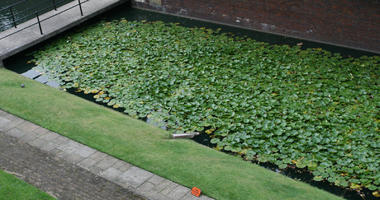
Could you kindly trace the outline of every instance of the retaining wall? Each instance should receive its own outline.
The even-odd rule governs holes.
[[[185,17],[189,17],[261,31],[294,37],[297,38],[320,42],[370,51],[380,53],[380,0],[131,0],[134,7],[158,11],[170,14],[179,15]]]

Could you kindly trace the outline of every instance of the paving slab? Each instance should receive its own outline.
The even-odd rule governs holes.
[[[49,131],[50,130],[40,127],[39,127],[36,129],[32,131],[42,136],[43,135],[47,134]]]
[[[117,182],[119,178],[122,173],[122,172],[115,168],[111,167],[106,170],[100,173],[100,176],[107,179],[107,180],[111,180],[112,181]]]
[[[97,162],[102,160],[103,158],[107,157],[107,154],[97,151],[89,157],[89,159],[93,159],[94,160]]]
[[[40,147],[41,150],[47,152],[48,152],[54,149],[56,146],[55,144],[50,142],[46,142],[45,144]]]
[[[147,181],[155,185],[157,185],[163,182],[165,179],[159,176],[155,175],[153,176]]]
[[[30,122],[26,121],[24,121],[24,122],[17,126],[17,128],[18,128],[24,131],[33,131],[38,128],[40,127]]]
[[[12,118],[8,116],[5,116],[6,120],[3,120],[3,121],[0,127],[0,131],[5,132],[6,132],[11,129],[24,122],[25,121],[19,118]]]
[[[48,131],[49,132],[44,135],[45,139],[46,137],[49,138],[54,138],[49,140],[49,141],[55,144],[57,149],[60,145],[61,146],[65,145],[70,142],[70,138],[69,140],[68,138],[57,135],[52,134],[50,133],[52,132]]]
[[[59,134],[49,131],[49,132],[42,136],[41,135],[41,139],[44,139],[48,141],[53,141],[53,143],[55,139],[61,137]]]
[[[118,160],[117,163],[116,161],[112,167],[118,170],[123,173],[125,172],[133,166],[121,160]]]
[[[26,134],[25,135],[21,137],[19,141],[23,143],[27,143],[37,139],[39,136],[39,135],[33,132],[26,132]]]
[[[32,69],[28,71],[21,74],[22,76],[32,79],[34,79],[41,75],[41,73],[36,71]]]
[[[60,178],[50,179],[68,170],[64,167],[70,166],[81,171],[96,182],[104,182],[117,185],[121,190],[133,195],[133,199],[170,200],[190,199],[207,200],[212,199],[204,195],[199,198],[192,196],[190,189],[135,166],[65,137],[57,133],[53,132],[27,121],[23,120],[4,111],[0,110],[0,167],[4,168],[8,167],[13,163],[12,167],[19,167],[17,163],[19,161],[25,164],[25,158],[22,156],[27,156],[26,160],[31,159],[32,164],[38,165],[51,166],[51,163],[38,163],[38,159],[34,159],[34,155],[28,155],[34,152],[38,155],[43,153],[45,158],[60,162],[61,167],[53,166],[58,170],[46,169],[37,176],[41,179],[49,179],[49,185],[55,186],[55,188],[43,187],[39,187],[43,190],[47,192],[54,190],[59,199],[99,199],[103,194],[104,199],[119,199],[120,196],[114,197],[105,195],[98,190],[100,196],[95,198],[89,194],[87,190],[81,192],[79,196],[70,196],[70,192],[75,189],[82,190],[82,185],[76,185],[83,180],[77,180],[78,173],[72,172],[74,177],[70,174],[69,179],[61,183]],[[13,151],[21,153],[10,158],[15,159],[4,165],[7,162],[2,162],[2,154],[14,154]],[[8,140],[15,141],[11,144],[16,148],[25,149],[33,149],[25,152],[18,150],[12,150],[12,148],[3,146],[2,142],[8,144]],[[26,178],[36,176],[29,171],[23,171]],[[109,191],[104,191],[105,194],[113,193],[118,194],[115,190],[109,189]],[[31,181],[32,184],[39,186],[39,182]],[[86,187],[91,187],[86,185],[87,183],[82,183]],[[4,129],[8,131],[1,131]]]
[[[175,183],[170,181],[169,184],[159,193],[169,196],[169,194],[173,192],[179,185]]]
[[[76,154],[73,154],[65,152],[60,152],[57,156],[64,159],[66,161],[70,163],[76,164],[83,160],[84,158]]]
[[[37,148],[43,148],[48,141],[40,138],[38,138],[32,141],[29,141],[28,144]]]
[[[107,169],[117,162],[117,159],[116,159],[112,157],[108,156],[104,158],[95,164],[95,166],[103,170],[106,170]]]
[[[154,189],[154,185],[152,183],[146,182],[144,184],[140,186],[137,190],[137,193],[142,194],[152,200],[170,200],[170,198],[166,196],[156,192]]]
[[[91,167],[95,165],[98,161],[94,160],[90,158],[86,158],[84,159],[78,163],[79,166],[85,169],[89,170],[90,168]]]
[[[128,183],[132,186],[136,188],[143,184],[146,181],[153,176],[153,174],[145,170],[141,169],[137,167],[131,167],[131,168],[122,174],[121,173],[120,179]]]
[[[156,185],[154,189],[158,192],[160,192],[164,190],[169,187],[171,187],[175,184],[171,181],[166,179],[164,179],[160,184]]]
[[[66,153],[70,154],[74,154],[77,150],[79,148],[79,144],[73,141],[70,141],[65,144],[58,146],[57,145],[57,149],[61,150]],[[61,137],[60,135],[59,137]]]
[[[168,196],[172,199],[183,199],[186,194],[191,193],[191,190],[190,189],[183,186],[180,186],[180,185],[176,187],[173,191],[168,194]]]
[[[76,149],[75,153],[81,156],[86,158],[90,156],[91,155],[97,151],[89,147],[82,145],[78,145],[80,146]]]
[[[124,163],[122,166],[118,167],[118,170],[122,171],[124,173],[125,172],[132,167],[132,165],[128,163]]]
[[[41,76],[37,77],[39,78],[33,79],[39,82],[44,84],[48,82],[49,80],[48,76],[43,75]]]
[[[1,117],[0,115],[0,127],[4,127],[11,122],[10,120],[5,118],[6,117]]]
[[[49,80],[46,84],[47,85],[54,88],[59,88],[60,86],[57,82]]]
[[[22,137],[27,133],[17,128],[13,128],[11,129],[10,130],[6,132],[6,134],[11,136],[13,137],[20,138]]]

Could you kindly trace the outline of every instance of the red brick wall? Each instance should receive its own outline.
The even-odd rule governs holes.
[[[155,10],[187,17],[193,17],[247,28],[262,31],[280,34],[305,39],[351,47],[377,52],[380,53],[380,0],[134,0],[132,4],[136,7]]]

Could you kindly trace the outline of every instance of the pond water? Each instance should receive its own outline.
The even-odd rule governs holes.
[[[193,20],[150,12],[130,8],[127,6],[121,6],[90,21],[86,24],[96,23],[100,20],[111,20],[124,18],[130,21],[133,20],[161,21],[168,22],[179,22],[181,25],[189,27],[205,27],[214,29],[221,28],[223,32],[231,33],[235,35],[250,37],[256,40],[266,42],[273,44],[281,44],[296,45],[303,42],[302,48],[320,48],[349,57],[349,56],[356,57],[366,55],[370,56],[375,54],[362,51],[359,51],[328,45],[280,36],[264,33],[241,29]],[[303,181],[341,196],[344,196],[349,199],[362,199],[358,193],[346,190],[333,186],[326,182],[318,182],[312,181],[312,177],[309,172],[301,170],[295,169],[280,170],[273,165],[269,164],[261,164],[262,166],[277,172]],[[34,51],[41,47],[43,43],[4,61],[6,67],[9,69],[21,74],[35,66],[26,62],[33,58],[30,58],[29,53]],[[207,134],[202,134],[194,139],[198,142],[212,147],[212,146],[209,142],[209,138]],[[92,101],[95,101],[91,96],[80,93],[76,93],[77,95]],[[368,190],[365,195],[371,199],[371,194]],[[3,23],[2,19],[0,14],[0,22]],[[59,35],[55,38],[63,36]],[[49,44],[49,41],[44,42]],[[12,0],[8,0],[9,3]]]
[[[9,7],[11,5],[17,4],[12,9],[13,12],[18,25],[30,19],[35,17],[35,12],[42,14],[53,9],[54,9],[54,1],[58,7],[74,0],[17,0],[19,1],[11,0],[0,0],[0,31],[2,31],[10,28],[13,26],[13,22],[11,13]]]

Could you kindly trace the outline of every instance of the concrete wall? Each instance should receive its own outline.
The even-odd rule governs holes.
[[[148,9],[186,17],[190,17],[252,29],[267,32],[315,41],[366,50],[379,53],[380,51],[380,0],[132,0],[133,7]]]

